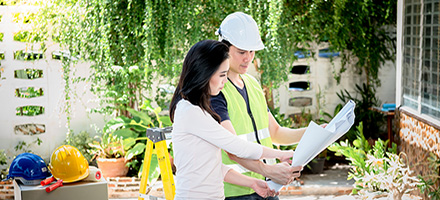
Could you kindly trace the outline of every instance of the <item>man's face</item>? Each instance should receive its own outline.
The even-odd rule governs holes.
[[[255,55],[255,51],[249,51],[240,49],[232,45],[231,44],[229,51],[230,58],[229,59],[230,67],[229,71],[234,73],[241,74],[245,74],[248,70],[249,67],[253,60]]]

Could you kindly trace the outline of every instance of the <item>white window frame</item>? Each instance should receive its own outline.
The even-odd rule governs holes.
[[[403,103],[403,90],[402,83],[403,85],[402,76],[403,70],[402,72],[403,63],[404,37],[403,32],[404,34],[404,25],[405,9],[404,5],[405,0],[398,0],[397,9],[398,10],[397,15],[397,44],[396,67],[396,106],[403,110],[408,112],[414,115],[414,116],[418,116],[421,120],[427,121],[433,124],[440,125],[440,120],[437,119],[429,115],[421,113],[421,92],[419,93],[418,102],[418,106],[417,110],[413,108],[406,106],[402,105]],[[423,13],[424,5],[424,0],[421,0],[421,13]],[[421,29],[423,29],[423,21],[424,19],[423,14],[420,18],[421,22]],[[423,31],[420,31],[421,39],[422,37]],[[422,63],[422,59],[420,58],[420,63]],[[422,50],[420,54],[422,55]],[[421,44],[422,46],[422,41]]]

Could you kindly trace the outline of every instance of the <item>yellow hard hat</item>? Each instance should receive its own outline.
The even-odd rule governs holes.
[[[72,146],[68,145],[62,145],[53,152],[51,156],[49,167],[48,167],[52,174],[56,179],[62,179],[64,183],[67,183],[81,180],[86,178],[89,174],[89,166],[87,161],[78,149]]]

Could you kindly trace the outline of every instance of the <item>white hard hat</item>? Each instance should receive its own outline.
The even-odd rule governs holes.
[[[219,29],[216,31],[216,35],[219,35],[219,40],[225,40],[229,42],[236,47],[243,50],[251,51],[255,51],[264,49],[264,45],[262,42],[257,24],[251,16],[246,14],[242,12],[236,12],[227,16],[222,22]]]

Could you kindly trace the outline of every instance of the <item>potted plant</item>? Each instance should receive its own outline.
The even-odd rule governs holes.
[[[140,107],[140,111],[128,108],[127,110],[131,113],[131,118],[124,116],[119,116],[112,119],[107,122],[103,129],[103,134],[99,140],[92,143],[90,145],[94,150],[98,162],[104,158],[114,160],[117,158],[125,158],[126,166],[130,168],[129,175],[135,175],[140,176],[142,172],[142,163],[147,140],[146,133],[147,128],[169,126],[171,126],[171,122],[168,116],[158,114],[163,110],[159,107],[153,108],[149,101],[145,101],[143,105]],[[159,177],[157,159],[152,159],[152,162],[150,166],[150,173],[157,174]]]
[[[327,156],[327,149],[324,149],[321,153],[316,156],[307,166],[311,171],[311,173],[315,174],[319,174],[323,172],[326,160],[329,160],[329,156]]]
[[[91,153],[95,155],[98,167],[102,172],[103,177],[121,177],[126,176],[128,172],[127,161],[125,157],[126,153],[126,148],[124,148],[124,144],[122,138],[116,136],[111,133],[104,132],[102,136],[98,139],[101,141],[96,141],[96,140],[88,144],[91,148]]]

